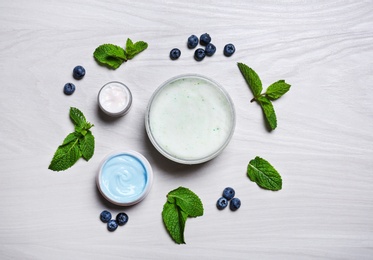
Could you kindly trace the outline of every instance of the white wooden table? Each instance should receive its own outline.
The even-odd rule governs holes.
[[[373,1],[223,1],[105,1],[36,1],[14,0],[0,3],[0,102],[0,259],[189,259],[373,259],[373,254],[373,34]],[[228,91],[235,105],[237,118],[236,129],[231,142],[221,155],[210,162],[194,166],[180,165],[165,158],[154,149],[145,133],[144,116],[149,98],[157,87],[169,78],[183,73],[198,73],[214,79]],[[117,149],[131,149],[143,153],[154,169],[154,185],[147,198],[135,207],[123,208],[112,205],[104,200],[96,188],[95,179],[100,162],[105,155]],[[68,171],[56,173],[47,169],[56,148],[73,128],[67,113],[72,106],[80,109],[95,126],[92,130],[96,140],[95,154],[88,163],[81,159]],[[205,208],[204,216],[187,221],[185,233],[186,245],[177,245],[171,240],[162,222],[161,213],[168,192],[180,186],[188,187],[200,196]],[[266,130],[261,109],[256,103],[250,103],[252,95],[237,67],[236,62],[243,62],[255,69],[261,77],[265,87],[281,78],[292,84],[291,91],[274,103],[279,125],[272,133]],[[97,106],[97,94],[102,85],[116,79],[130,87],[135,101],[130,113],[123,117],[113,120],[102,115]],[[104,43],[123,45],[127,38],[149,42],[149,48],[116,70],[110,70],[97,64],[92,55],[96,47]],[[271,162],[283,177],[283,189],[277,193],[261,189],[246,177],[247,163],[256,156],[260,156]],[[200,35],[209,32],[218,50],[215,55],[200,62],[193,60],[193,51],[186,48],[186,38],[192,34]],[[215,204],[225,186],[232,186],[243,203],[238,211],[218,211]],[[106,208],[114,214],[124,210],[130,217],[128,224],[111,233],[99,219],[99,213]],[[75,65],[83,65],[88,72],[82,81],[73,80],[71,73]],[[73,82],[78,87],[72,96],[63,95],[62,89],[65,82]],[[236,53],[228,59],[222,54],[223,46],[230,42],[236,46]],[[178,61],[169,60],[169,51],[176,46],[183,52]]]

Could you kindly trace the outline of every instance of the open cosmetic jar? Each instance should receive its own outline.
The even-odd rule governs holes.
[[[165,82],[155,91],[150,100],[146,111],[145,122],[146,131],[152,144],[163,155],[169,159],[182,164],[196,164],[208,161],[220,154],[228,144],[234,132],[235,124],[235,112],[233,103],[227,92],[217,83],[210,79],[201,75],[192,74],[178,76],[170,79]]]
[[[130,90],[127,86],[120,82],[116,81],[112,81],[105,84],[100,90],[98,94],[98,102],[99,106],[104,113],[108,115],[113,117],[117,117],[125,115],[130,110],[132,103],[132,95]]]
[[[112,203],[121,206],[131,206],[143,200],[148,194],[151,188],[153,179],[153,172],[151,166],[145,157],[136,151],[128,150],[124,151],[116,152],[105,157],[101,163],[96,180],[97,186],[102,196]]]

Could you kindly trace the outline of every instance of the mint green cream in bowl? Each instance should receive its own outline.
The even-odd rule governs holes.
[[[222,152],[230,141],[234,132],[235,124],[235,112],[233,102],[224,88],[214,81],[201,75],[193,74],[185,74],[170,79],[164,83],[155,91],[150,100],[147,109],[145,119],[145,125],[147,134],[151,142],[160,153],[169,159],[182,164],[196,164],[205,162],[211,160]]]

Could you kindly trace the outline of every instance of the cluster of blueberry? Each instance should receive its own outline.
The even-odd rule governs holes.
[[[116,219],[112,219],[112,216],[110,212],[106,210],[105,210],[100,214],[100,218],[102,222],[107,223],[107,229],[112,232],[113,231],[114,231],[117,229],[118,225],[121,226],[125,225],[128,221],[128,216],[126,213],[122,212],[118,213],[116,217]]]
[[[217,204],[216,204],[218,209],[221,210],[227,207],[228,203],[228,201],[230,201],[229,206],[232,211],[236,211],[241,206],[241,202],[239,198],[235,198],[235,192],[233,188],[229,187],[228,187],[224,189],[222,197],[218,199]]]
[[[85,68],[79,65],[73,69],[73,77],[77,80],[79,80],[83,78],[85,74]],[[64,92],[66,95],[70,95],[74,93],[76,87],[75,86],[73,83],[66,83],[64,86]]]
[[[203,46],[205,46],[205,48],[197,48],[194,53],[194,58],[198,61],[202,61],[205,57],[206,56],[212,56],[216,51],[216,47],[215,45],[211,43],[211,38],[209,34],[205,33],[201,35],[199,39],[196,35],[192,35],[188,38],[187,45],[189,49],[194,49],[198,44],[199,43]],[[230,43],[225,45],[224,50],[223,52],[225,56],[230,57],[235,51],[235,46]],[[175,48],[170,51],[170,57],[173,61],[177,59],[181,56],[181,52],[179,48]]]

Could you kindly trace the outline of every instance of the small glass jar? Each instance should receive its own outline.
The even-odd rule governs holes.
[[[106,114],[113,117],[117,117],[122,116],[129,112],[132,104],[132,95],[130,90],[127,86],[120,82],[116,81],[112,81],[105,84],[100,90],[98,94],[98,103],[101,110]]]
[[[153,173],[152,168],[147,159],[138,152],[130,150],[123,151],[115,152],[106,156],[101,163],[96,179],[96,183],[99,190],[103,197],[112,203],[121,206],[130,206],[140,202],[147,196],[151,189],[153,178]]]

